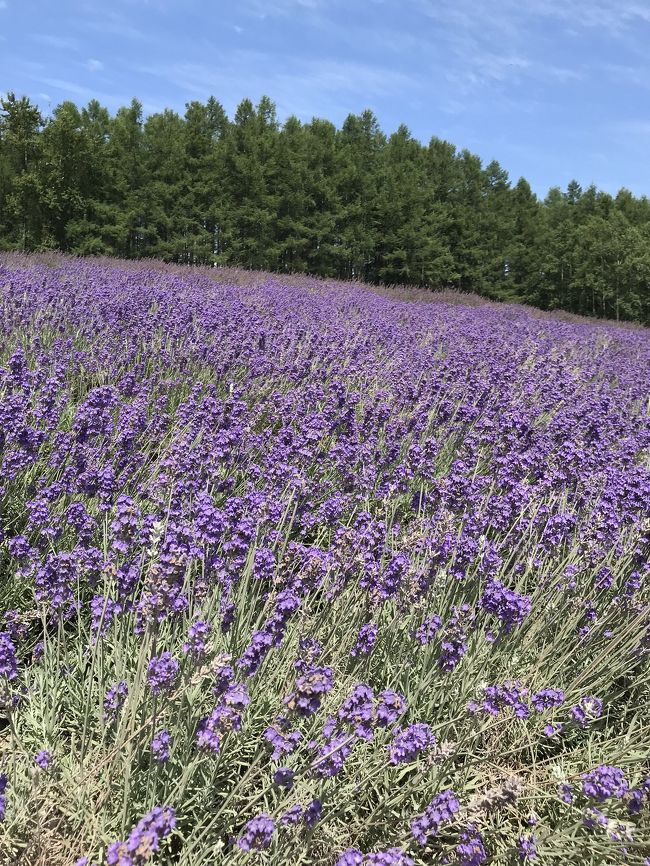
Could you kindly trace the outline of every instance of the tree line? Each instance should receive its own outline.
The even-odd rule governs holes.
[[[615,196],[572,181],[564,192],[556,186],[540,201],[523,177],[513,185],[497,160],[484,165],[478,156],[434,136],[426,146],[412,137],[405,125],[386,136],[371,111],[348,116],[340,128],[323,118],[304,123],[293,117],[280,124],[271,99],[242,100],[231,120],[215,98],[187,103],[183,116],[171,109],[145,117],[137,99],[112,114],[95,99],[80,109],[71,101],[62,102],[47,120],[30,100],[10,93],[0,101],[0,249],[36,250],[57,249],[75,254],[154,258],[189,264],[219,264],[433,288],[451,287],[497,299],[522,301],[546,309],[564,309],[574,313],[650,322],[650,201],[623,189]]]

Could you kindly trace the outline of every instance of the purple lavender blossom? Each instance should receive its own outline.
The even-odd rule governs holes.
[[[384,728],[389,726],[399,719],[406,711],[407,707],[406,699],[401,695],[391,690],[384,690],[378,696],[376,711],[377,725]]]
[[[273,778],[274,784],[289,790],[292,788],[294,780],[294,771],[288,767],[279,767],[274,771]]]
[[[516,844],[517,845],[518,859],[524,862],[538,858],[537,857],[537,846],[538,842],[537,837],[533,834],[527,834],[519,837]]]
[[[523,623],[530,613],[532,608],[532,602],[530,598],[519,594],[515,591],[505,587],[498,579],[492,579],[488,584],[480,601],[481,606],[487,612],[497,617],[501,622],[504,632],[508,633]]]
[[[274,643],[273,634],[262,630],[257,630],[251,637],[251,641],[241,657],[237,660],[237,664],[246,676],[253,676],[258,670]]]
[[[92,642],[95,643],[98,638],[106,634],[114,618],[122,612],[122,606],[120,603],[102,595],[92,597],[90,604],[91,612],[91,630]]]
[[[360,850],[351,848],[340,854],[336,862],[336,866],[361,866],[364,862],[364,856]]]
[[[529,690],[517,681],[509,681],[500,685],[487,686],[483,689],[484,699],[480,707],[484,713],[496,716],[506,709],[511,709],[517,718],[525,719],[531,714],[525,699]]]
[[[265,732],[264,737],[273,747],[273,751],[271,756],[272,760],[277,761],[284,755],[293,752],[303,736],[299,730],[291,730],[289,724],[284,720],[278,720],[275,725],[268,727]]]
[[[8,778],[6,774],[0,772],[0,822],[4,821],[6,813],[7,802],[6,795],[6,791],[8,784]]]
[[[35,757],[35,762],[42,770],[46,770],[49,768],[51,761],[51,753],[47,750],[40,750]]]
[[[349,697],[345,700],[338,713],[339,720],[349,725],[357,736],[363,739],[371,740],[373,736],[372,726],[374,707],[374,691],[363,682],[354,687]]]
[[[170,757],[172,738],[168,731],[162,729],[155,734],[151,742],[151,752],[153,757],[156,762],[162,764],[168,761]]]
[[[156,806],[138,822],[129,835],[126,841],[119,841],[111,843],[108,847],[106,856],[108,866],[143,866],[150,860],[151,854],[157,852],[160,848],[160,842],[164,839],[173,831],[176,822],[174,809],[168,806],[164,807]]]
[[[607,827],[609,823],[608,817],[600,810],[594,807],[589,807],[583,814],[582,822],[585,827],[590,830],[594,830],[600,828]]]
[[[592,721],[596,720],[601,717],[603,705],[601,699],[595,696],[585,696],[580,699],[579,703],[571,708],[571,713],[576,722],[582,727],[586,727]]]
[[[574,794],[573,789],[571,785],[567,783],[561,783],[559,787],[559,791],[560,799],[567,804],[571,805],[574,801]]]
[[[646,802],[650,803],[650,777],[647,777],[636,787],[628,792],[627,799],[627,807],[629,815],[636,815],[640,813],[643,807]]]
[[[378,634],[378,627],[376,623],[370,622],[361,627],[358,633],[356,641],[351,651],[351,656],[356,657],[363,655],[369,655],[372,651],[376,642]]]
[[[189,627],[188,632],[187,639],[183,644],[183,652],[192,656],[195,661],[199,661],[205,658],[207,651],[207,643],[212,631],[210,624],[203,620],[198,620]]]
[[[602,765],[590,771],[581,775],[583,795],[601,802],[611,797],[621,798],[628,792],[629,786],[623,771],[617,767],[609,765]]]
[[[319,709],[324,695],[333,688],[333,673],[331,668],[315,666],[307,669],[295,682],[294,692],[285,699],[285,703],[289,709],[302,716],[310,716]]]
[[[339,773],[351,752],[354,736],[338,731],[333,731],[321,746],[317,748],[317,753],[312,765],[312,773],[319,778],[332,778]]]
[[[249,821],[246,825],[244,835],[238,839],[237,843],[240,848],[246,852],[266,850],[270,846],[275,829],[275,823],[267,813],[262,813],[255,818]]]
[[[320,799],[316,798],[308,803],[303,812],[303,819],[305,826],[311,829],[318,823],[322,815],[322,803]]]
[[[487,861],[488,856],[481,835],[475,827],[470,826],[461,833],[461,840],[455,849],[456,861],[460,866],[480,866]]]
[[[546,710],[556,708],[562,705],[565,699],[565,694],[561,689],[548,688],[543,689],[531,696],[530,702],[536,712],[540,713]]]
[[[419,816],[411,822],[411,830],[414,837],[421,846],[425,845],[429,837],[437,835],[442,825],[452,820],[454,815],[460,810],[459,800],[453,790],[448,789],[436,795],[423,814]]]
[[[282,827],[296,826],[302,821],[303,808],[298,804],[296,804],[289,808],[280,818],[279,822]]]
[[[179,664],[169,651],[165,651],[159,656],[155,656],[150,659],[147,669],[147,681],[154,694],[159,694],[172,691],[176,683],[179,670]]]
[[[416,723],[395,734],[389,748],[389,759],[391,764],[409,763],[415,761],[421,752],[433,746],[436,741],[429,726],[422,723]]]
[[[442,619],[437,615],[433,615],[426,618],[419,628],[417,630],[415,634],[416,639],[421,645],[426,646],[434,640],[442,625]]]
[[[0,632],[0,676],[10,681],[16,679],[18,675],[18,664],[15,646],[8,632]]]
[[[115,722],[123,706],[128,695],[128,687],[126,681],[120,681],[109,687],[105,695],[103,703],[103,718],[106,723],[111,724]]]

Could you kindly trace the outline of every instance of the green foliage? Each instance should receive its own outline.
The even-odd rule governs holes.
[[[0,249],[37,250],[53,248],[84,255],[106,254],[131,258],[154,257],[179,263],[232,265],[283,272],[301,272],[387,284],[402,283],[433,289],[453,289],[585,315],[650,322],[650,202],[623,189],[615,197],[572,181],[564,192],[554,187],[542,203],[522,177],[514,185],[496,160],[484,166],[478,156],[435,137],[425,146],[413,139],[405,125],[386,138],[371,110],[347,117],[340,129],[320,118],[303,124],[293,116],[280,125],[273,103],[264,96],[256,107],[248,98],[240,103],[231,122],[216,99],[188,102],[184,117],[168,109],[144,119],[137,99],[112,116],[94,99],[83,109],[64,101],[46,121],[28,99],[10,93],[0,103]]]

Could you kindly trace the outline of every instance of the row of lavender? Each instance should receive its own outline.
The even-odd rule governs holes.
[[[226,287],[201,274],[74,262],[52,266],[0,262],[0,606],[0,863],[49,864],[334,864],[650,863],[650,596],[648,572],[650,338],[647,332],[541,320],[512,307],[466,307],[395,302],[356,288],[310,281],[288,288],[277,282]]]

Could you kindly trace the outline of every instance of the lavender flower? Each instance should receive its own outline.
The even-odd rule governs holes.
[[[161,841],[167,837],[173,830],[175,826],[175,810],[168,806],[164,807],[156,806],[138,822],[129,835],[126,841],[119,841],[111,843],[107,850],[107,866],[143,866],[150,860],[151,854],[159,850]]]
[[[152,755],[155,761],[162,764],[168,761],[170,756],[172,738],[168,731],[161,729],[154,736],[151,743],[151,749]]]
[[[336,866],[361,866],[364,862],[364,856],[359,849],[348,849],[340,855],[336,862]]]
[[[440,617],[436,615],[433,615],[426,618],[422,624],[417,630],[415,634],[416,639],[421,645],[425,646],[433,641],[442,626],[442,621]]]
[[[369,655],[372,651],[376,642],[378,634],[378,627],[375,623],[371,622],[361,627],[358,633],[355,644],[351,651],[351,656],[356,657],[362,655]]]
[[[17,678],[18,674],[18,665],[16,651],[14,644],[8,632],[0,632],[0,676],[4,677],[8,680],[13,680]]]
[[[406,712],[407,706],[406,699],[401,695],[391,690],[385,690],[379,694],[376,709],[376,716],[378,727],[387,727],[392,724]]]
[[[8,783],[8,778],[5,773],[0,773],[0,823],[4,820],[6,812],[7,801],[6,798],[6,791]]]
[[[540,713],[546,710],[561,706],[565,699],[565,695],[563,691],[559,689],[550,688],[548,689],[543,689],[533,695],[530,700],[531,704],[536,712]]]
[[[559,789],[560,799],[567,804],[571,805],[574,801],[574,796],[573,789],[571,785],[567,783],[561,783]]]
[[[353,728],[355,735],[367,740],[371,740],[373,736],[372,725],[374,706],[373,707],[374,695],[373,690],[365,684],[361,683],[353,688],[352,692],[340,708],[338,715],[340,721],[345,722]]]
[[[49,768],[51,761],[51,753],[47,750],[40,750],[35,757],[35,762],[42,770],[46,770]]]
[[[422,723],[416,723],[395,734],[389,748],[389,759],[391,764],[409,763],[415,761],[421,752],[429,748],[435,744],[435,738],[429,726]]]
[[[123,706],[128,694],[128,687],[126,681],[121,681],[110,686],[105,695],[103,703],[104,712],[103,717],[106,723],[111,724],[115,722]]]
[[[255,818],[249,821],[246,825],[244,834],[237,842],[238,846],[246,852],[266,850],[270,845],[275,829],[275,823],[267,813],[262,813]]]
[[[285,787],[288,791],[292,788],[294,780],[294,771],[288,767],[280,767],[274,771],[273,778],[274,783],[281,787]]]
[[[479,832],[471,826],[462,832],[461,836],[461,840],[455,849],[456,861],[460,866],[480,866],[487,861],[487,852],[484,846],[482,838]]]
[[[492,579],[488,584],[482,597],[480,603],[485,611],[494,615],[500,620],[505,633],[509,633],[523,622],[531,612],[532,604],[530,597],[521,595],[505,586],[496,579]]]
[[[421,846],[425,845],[429,837],[437,835],[442,825],[447,822],[451,821],[460,808],[460,804],[456,795],[451,789],[447,789],[436,796],[431,802],[424,813],[411,822],[411,830],[414,837]]]
[[[593,770],[581,775],[582,785],[582,791],[584,795],[602,802],[611,797],[622,797],[629,791],[629,786],[623,771],[619,768],[608,765],[601,765]]]
[[[175,685],[179,670],[179,666],[178,662],[169,651],[165,651],[159,656],[155,656],[150,659],[147,670],[147,681],[154,694],[159,694],[172,691]]]
[[[322,815],[322,802],[316,798],[308,803],[303,813],[303,821],[308,828],[313,828],[320,819]]]
[[[333,688],[333,674],[331,668],[314,666],[307,669],[304,674],[296,679],[294,692],[284,700],[287,707],[302,716],[309,716],[316,712],[320,707],[323,696]]]
[[[533,834],[527,834],[519,837],[517,841],[517,850],[519,860],[523,861],[532,860],[537,858],[537,837]]]
[[[182,649],[185,654],[190,654],[196,662],[204,659],[207,653],[207,643],[212,631],[210,624],[203,620],[198,620],[189,627],[187,639],[184,643]]]
[[[331,778],[338,774],[351,752],[354,737],[342,732],[334,732],[318,749],[312,768],[314,775],[320,778]]]
[[[584,728],[592,721],[597,720],[602,715],[602,702],[599,697],[591,696],[586,696],[580,699],[579,703],[571,708],[571,713],[573,717],[580,726]]]
[[[277,724],[266,729],[264,736],[267,741],[273,746],[272,760],[277,761],[283,755],[293,752],[302,736],[299,730],[290,730],[286,721],[282,720],[278,720]]]
[[[297,826],[301,821],[303,812],[302,808],[298,803],[288,809],[281,817],[279,822],[282,827]]]

